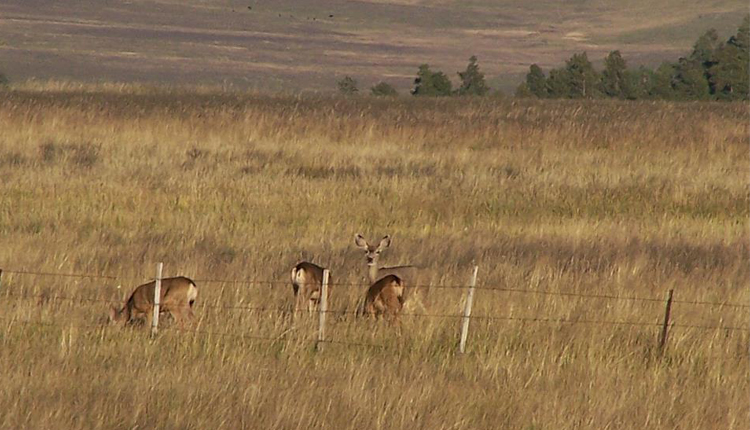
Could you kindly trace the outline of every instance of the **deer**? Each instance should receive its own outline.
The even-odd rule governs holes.
[[[177,323],[182,327],[185,321],[191,322],[194,316],[192,309],[198,294],[197,286],[192,280],[186,277],[177,277],[161,279],[160,302],[160,313],[170,313]],[[148,327],[150,327],[153,316],[155,286],[156,280],[137,286],[121,309],[113,305],[109,311],[110,322],[126,324],[137,318],[146,317]]]
[[[292,286],[295,300],[295,315],[306,306],[308,313],[312,313],[317,310],[320,302],[323,279],[323,273],[326,269],[310,262],[303,261],[294,266],[291,271]],[[329,271],[328,297],[330,297],[331,289],[330,287],[332,279]]]
[[[373,283],[367,290],[364,303],[359,314],[373,316],[377,319],[382,315],[388,316],[392,323],[397,323],[399,315],[404,305],[404,281],[396,275],[389,274]]]
[[[421,271],[417,266],[409,265],[382,267],[378,265],[380,254],[391,245],[391,239],[390,235],[386,235],[375,245],[370,244],[360,233],[355,235],[355,245],[364,250],[368,269],[367,275],[369,280],[373,285],[379,280],[389,275],[394,275],[402,282],[404,289],[402,300],[407,303],[412,302],[424,311],[426,310],[421,298],[417,293],[419,280]]]

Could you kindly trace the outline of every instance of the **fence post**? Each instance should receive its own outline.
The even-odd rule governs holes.
[[[329,270],[324,268],[319,307],[319,322],[318,335],[315,347],[316,351],[321,351],[323,348],[323,343],[325,340],[325,321],[327,312],[327,308],[329,280]]]
[[[659,342],[659,353],[662,353],[664,351],[668,337],[668,327],[670,320],[671,308],[673,296],[673,289],[670,289],[668,293],[664,319]]]
[[[475,266],[469,287],[466,299],[460,336],[459,351],[462,355],[465,351],[465,347],[467,339],[471,312],[472,308],[474,292],[476,284],[478,271],[478,266]]]
[[[159,316],[160,308],[161,284],[162,279],[162,275],[163,263],[159,262],[157,265],[154,294],[154,303],[152,321],[152,335],[156,335],[158,331]]]

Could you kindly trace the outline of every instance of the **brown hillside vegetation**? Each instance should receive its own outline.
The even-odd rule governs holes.
[[[0,292],[0,428],[89,428],[594,429],[744,429],[747,424],[748,360],[748,152],[747,105],[737,104],[588,101],[433,100],[262,96],[212,91],[101,85],[84,87],[49,84],[0,92],[0,267],[4,270]],[[425,301],[430,317],[403,314],[397,327],[351,316],[367,287],[360,285],[367,275],[363,254],[353,243],[355,232],[374,239],[390,233],[394,243],[381,257],[385,264],[417,264],[428,269],[433,286],[465,286],[475,264],[480,266],[466,355],[456,355],[464,289],[430,287]],[[122,302],[134,287],[151,279],[160,260],[167,276],[187,275],[199,285],[195,328],[184,333],[168,321],[154,340],[143,330],[106,325],[109,301]],[[317,317],[304,317],[290,330],[288,310],[294,305],[288,271],[303,258],[332,269],[337,284],[332,287],[327,334],[333,342],[317,353],[312,348]],[[656,350],[667,290],[675,289],[669,342],[662,356]],[[112,275],[116,279],[31,275],[19,271]]]
[[[226,84],[266,91],[309,90],[335,91],[337,81],[346,75],[356,78],[364,90],[383,79],[403,92],[411,87],[419,64],[428,63],[456,80],[456,72],[464,69],[470,56],[475,54],[492,87],[512,93],[534,62],[546,70],[559,65],[573,54],[586,51],[593,62],[599,62],[611,51],[620,49],[631,66],[645,64],[652,66],[687,55],[696,39],[712,27],[724,38],[734,34],[748,8],[745,0],[698,2],[691,0],[579,0],[563,2],[555,0],[463,0],[134,0],[102,3],[98,0],[57,1],[53,0],[3,0],[0,4],[0,70],[15,83],[32,78],[99,82],[103,81]]]

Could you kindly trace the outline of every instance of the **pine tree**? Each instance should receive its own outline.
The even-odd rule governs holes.
[[[526,87],[531,94],[539,98],[548,98],[547,80],[541,68],[535,64],[531,64],[529,72],[526,76]]]
[[[714,51],[713,62],[708,72],[710,84],[714,97],[720,100],[748,100],[750,90],[748,81],[750,57],[750,34],[749,30],[750,16],[746,16],[736,35],[732,36],[727,42]]]
[[[461,80],[461,85],[457,91],[457,94],[461,96],[483,96],[490,90],[485,83],[484,74],[479,69],[476,55],[469,58],[469,64],[464,72],[457,72]]]
[[[678,100],[705,100],[709,99],[711,93],[706,71],[703,65],[700,61],[681,57],[676,68],[672,86],[674,90],[675,95]]]
[[[571,98],[570,80],[571,81],[570,75],[567,69],[559,68],[550,70],[549,75],[546,81],[546,90],[549,98]]]
[[[419,68],[417,76],[414,81],[415,87],[411,93],[415,96],[431,96],[435,97],[444,96],[450,96],[452,93],[452,85],[449,79],[441,72],[434,72],[430,70],[428,64],[421,64]]]
[[[710,29],[699,38],[694,45],[692,53],[687,59],[703,64],[706,68],[710,67],[713,60],[714,52],[720,45],[718,34],[715,29]]]
[[[534,94],[530,91],[526,82],[522,82],[516,89],[515,92],[514,97],[519,98],[529,98],[534,97]]]
[[[574,54],[570,59],[566,61],[566,68],[568,75],[568,85],[570,89],[569,98],[597,98],[600,94],[599,88],[600,77],[588,59],[586,52],[580,54]]]
[[[676,73],[676,65],[668,62],[664,62],[654,71],[650,80],[650,84],[648,88],[648,92],[651,98],[658,99],[671,100],[676,98],[674,87],[674,81]]]
[[[640,66],[637,70],[626,70],[624,76],[626,84],[624,88],[625,89],[624,98],[631,100],[636,100],[649,98],[649,88],[651,87],[654,76],[654,72],[644,66]]]
[[[627,68],[626,61],[623,59],[619,50],[614,50],[604,59],[605,67],[602,73],[601,83],[602,91],[607,97],[625,98],[629,98],[633,95],[630,88],[631,82],[627,75]]]

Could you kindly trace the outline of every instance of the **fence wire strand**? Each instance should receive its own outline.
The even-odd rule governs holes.
[[[591,299],[601,299],[631,301],[651,302],[664,303],[664,298],[582,293],[516,288],[482,285],[478,285],[473,288],[480,290],[556,296],[577,297]],[[19,275],[101,279],[121,279],[125,280],[142,279],[128,276],[117,276],[101,274],[60,273],[22,270],[3,270],[3,273]],[[240,285],[290,285],[290,281],[286,280],[251,279],[226,279],[194,278],[193,281],[197,283],[220,283]],[[698,300],[694,301],[674,299],[672,303],[721,307],[750,308],[747,304]],[[414,288],[456,289],[464,290],[472,287],[468,285],[458,285],[420,284],[411,286]],[[345,283],[340,282],[328,284],[332,286],[361,287],[369,287],[369,283]]]
[[[417,313],[402,313],[398,313],[399,317],[458,319],[468,318],[474,320],[531,322],[561,324],[591,324],[620,326],[625,325],[647,327],[660,327],[663,323],[640,321],[619,321],[599,319],[576,319],[537,317],[523,317],[474,314],[467,317],[461,314]],[[287,314],[309,314],[308,310],[295,310],[288,307],[242,306],[234,306],[202,304],[196,308],[207,309],[238,310],[260,312],[275,312]],[[25,299],[33,299],[79,301],[110,303],[121,303],[113,300],[67,297],[27,296],[8,293],[7,296]],[[681,324],[672,323],[669,327],[714,330],[750,331],[748,327],[713,325]],[[361,313],[350,309],[332,309],[324,311],[326,314],[339,315],[350,315],[355,316]],[[311,314],[319,314],[321,310],[315,310]]]
[[[475,315],[467,317],[476,320],[534,322],[564,324],[589,324],[612,325],[649,326],[657,327],[663,324],[656,322],[630,321],[618,321],[595,319],[574,319],[539,317],[523,317],[492,315]],[[663,303],[663,299],[646,297],[594,294],[486,286],[481,285],[474,287],[479,290],[587,298],[630,301],[652,302]],[[36,299],[43,302],[56,300],[76,302],[105,303],[123,303],[119,300],[109,299],[65,296],[56,296],[52,293],[36,294],[19,294],[11,292],[2,292],[2,296],[23,299]],[[295,313],[307,313],[307,310],[295,310],[288,307],[275,307],[244,305],[224,305],[203,303],[197,306],[204,309],[238,310],[264,312]],[[20,275],[102,279],[133,279],[125,277],[97,274],[60,273],[22,270],[6,270],[1,273]],[[290,281],[268,280],[228,280],[195,278],[195,283],[227,283],[239,285],[246,284],[288,285]],[[696,324],[674,324],[670,327],[711,330],[750,331],[749,327]],[[674,300],[673,303],[721,307],[750,308],[750,305],[736,303],[703,301]],[[419,313],[400,313],[399,317],[460,319],[465,317],[459,314]],[[421,285],[414,288],[467,289],[471,286],[457,285]],[[342,310],[327,310],[326,313],[337,315],[356,315],[359,311],[348,309]],[[350,283],[334,283],[330,285],[347,286],[365,286],[368,284]],[[205,332],[220,335],[230,335],[217,332]],[[317,309],[314,313],[320,313]]]

